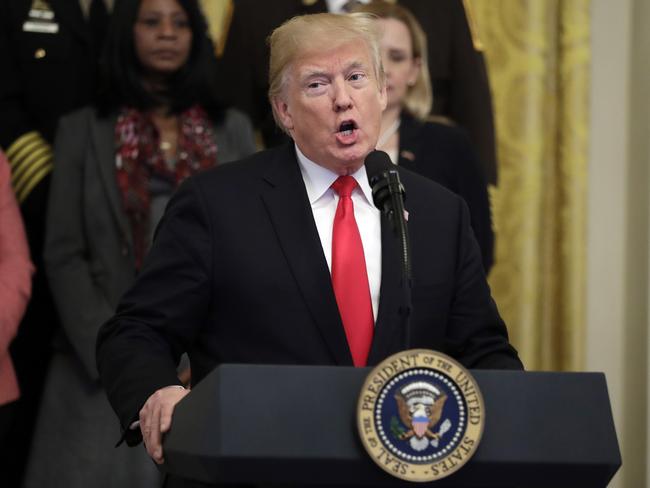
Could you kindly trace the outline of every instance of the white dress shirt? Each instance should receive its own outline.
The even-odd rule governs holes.
[[[353,190],[351,198],[353,202],[355,219],[357,223],[363,246],[372,304],[373,314],[375,321],[377,317],[381,279],[381,223],[380,212],[372,202],[372,194],[364,165],[357,172],[351,175],[357,180],[358,186]],[[311,161],[295,146],[301,172],[326,260],[331,274],[332,238],[334,217],[336,212],[339,196],[331,187],[339,175]]]

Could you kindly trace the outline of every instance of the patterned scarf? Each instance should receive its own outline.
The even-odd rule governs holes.
[[[177,146],[177,160],[171,164],[165,159],[160,147],[160,138],[158,132],[149,115],[132,108],[124,108],[119,115],[115,129],[117,182],[121,192],[124,208],[131,225],[133,236],[136,270],[140,269],[145,255],[150,245],[149,238],[151,197],[150,192],[150,181],[153,176],[166,180],[175,188],[188,176],[217,164],[217,148],[212,124],[205,111],[197,104],[179,114],[179,134]]]

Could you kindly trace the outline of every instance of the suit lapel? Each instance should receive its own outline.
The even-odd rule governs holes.
[[[274,160],[270,162],[269,169],[264,178],[271,187],[262,197],[286,259],[300,291],[322,336],[337,364],[352,365],[352,360],[331,283],[331,277],[324,254],[294,150],[293,144],[287,144],[283,149],[278,151]]]
[[[401,280],[400,255],[399,243],[397,238],[394,234],[386,217],[382,213],[381,220],[382,258],[382,270],[379,307],[373,340],[368,360],[369,365],[376,364],[392,353],[403,349],[399,308],[401,304],[402,292],[400,285]]]
[[[124,237],[131,247],[133,247],[132,236],[127,218],[123,209],[122,198],[117,183],[115,168],[115,157],[116,151],[114,137],[115,117],[94,118],[95,123],[91,124],[92,130],[91,135],[93,156],[94,155],[93,161],[97,164],[102,181],[111,209],[121,233]]]

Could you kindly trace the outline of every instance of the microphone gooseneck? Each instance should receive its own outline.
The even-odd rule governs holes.
[[[366,170],[373,197],[374,204],[391,222],[394,233],[400,238],[402,251],[402,260],[404,267],[406,282],[410,283],[411,276],[409,238],[406,224],[404,203],[405,195],[405,190],[400,180],[398,170],[384,151],[374,150],[365,159]]]
[[[404,204],[405,190],[400,180],[397,168],[392,162],[388,154],[382,151],[375,150],[368,154],[365,160],[366,171],[371,188],[375,206],[384,214],[391,224],[394,233],[399,240],[402,277],[401,286],[403,293],[403,304],[400,310],[403,319],[404,349],[410,349],[410,328],[408,324],[411,307],[411,277],[410,244]]]

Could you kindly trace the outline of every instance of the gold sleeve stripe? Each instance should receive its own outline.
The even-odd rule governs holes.
[[[20,192],[16,192],[18,202],[21,204],[27,197],[39,182],[52,171],[52,164],[48,164],[40,169],[31,179],[27,185]]]
[[[30,160],[31,156],[35,151],[44,149],[49,152],[51,152],[50,148],[41,141],[42,140],[37,139],[32,141],[27,141],[23,144],[21,148],[14,152],[16,154],[10,157],[10,164],[13,172],[19,171],[17,170],[24,162]]]
[[[13,160],[16,156],[17,153],[23,149],[25,145],[30,144],[36,141],[42,141],[43,145],[48,143],[41,137],[39,133],[35,131],[31,131],[22,135],[17,139],[7,148],[6,153],[8,159]]]
[[[6,154],[9,159],[12,173],[12,185],[16,194],[19,203],[22,203],[36,186],[52,169],[52,164],[53,156],[51,147],[37,131],[31,131],[21,136],[13,142],[7,150]]]
[[[43,155],[32,163],[27,169],[19,174],[12,174],[12,184],[16,192],[20,191],[24,187],[28,184],[33,174],[35,174],[41,167],[48,166],[52,166],[52,158],[48,154]]]
[[[484,50],[484,46],[478,35],[478,31],[477,27],[473,13],[471,4],[471,0],[463,0],[463,4],[473,43],[475,50],[481,52]]]
[[[52,152],[50,148],[46,146],[38,145],[33,150],[26,154],[26,156],[22,159],[15,159],[12,163],[12,180],[19,180],[23,174],[24,174],[38,161],[45,156],[52,158]]]
[[[51,153],[47,153],[32,162],[27,170],[27,171],[16,177],[12,176],[12,183],[19,203],[23,202],[38,183],[51,171],[53,166]]]

